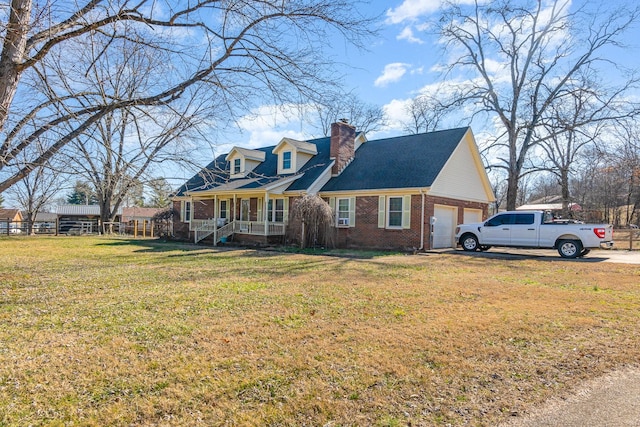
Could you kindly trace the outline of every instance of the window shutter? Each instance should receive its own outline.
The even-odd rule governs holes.
[[[356,204],[356,197],[350,197],[349,200],[349,226],[351,227],[355,227],[355,222],[356,218],[355,214]]]
[[[334,226],[337,226],[337,221],[338,221],[337,217],[336,204],[336,198],[334,197],[329,197],[329,205],[333,216]]]
[[[262,215],[263,211],[263,200],[262,198],[258,198],[257,207],[257,220],[261,222],[265,220],[264,219]]]
[[[226,213],[226,217],[228,222],[232,220],[230,214],[230,212],[231,200],[228,200],[227,198],[225,212]]]
[[[385,196],[379,196],[378,207],[378,228],[385,228],[385,220],[386,204],[386,200]]]
[[[409,195],[403,197],[403,213],[402,224],[404,229],[409,229],[410,227],[411,213],[411,196]]]
[[[283,222],[286,224],[288,224],[289,220],[289,198],[287,197],[285,197],[283,203]]]

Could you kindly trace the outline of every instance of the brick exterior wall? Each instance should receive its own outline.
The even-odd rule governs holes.
[[[373,249],[390,250],[413,251],[420,248],[422,223],[424,219],[424,249],[429,249],[429,233],[430,227],[429,220],[434,214],[435,204],[458,207],[458,223],[463,223],[463,208],[481,209],[485,218],[488,212],[488,204],[438,197],[425,196],[425,216],[421,219],[422,209],[422,196],[414,194],[411,198],[411,223],[409,229],[394,229],[378,228],[378,196],[370,196],[356,197],[356,223],[355,227],[337,229],[336,238],[336,246],[342,248]]]
[[[484,219],[488,216],[488,204],[440,197],[425,196],[425,213],[422,219],[422,195],[415,195],[411,196],[411,224],[409,229],[394,229],[378,228],[378,195],[374,196],[360,196],[356,198],[356,227],[340,228],[335,229],[335,245],[339,248],[368,249],[414,251],[420,249],[422,221],[424,221],[424,249],[429,250],[429,243],[430,217],[434,215],[435,204],[458,207],[458,224],[463,222],[465,208],[482,210]],[[236,234],[231,240],[232,244],[237,244],[251,246],[262,246],[272,244],[298,244],[299,237],[288,233],[286,239],[282,236],[260,236]],[[194,201],[194,219],[205,219],[213,217],[213,201]],[[189,232],[189,224],[176,221],[174,225],[174,233],[176,238],[182,240],[193,241],[193,232]],[[295,224],[292,217],[293,198],[290,198],[290,205],[289,230],[295,229]],[[180,202],[174,200],[174,209],[180,210]],[[204,244],[211,244],[211,239],[205,239]]]

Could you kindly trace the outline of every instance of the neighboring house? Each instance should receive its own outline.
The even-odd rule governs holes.
[[[23,221],[23,217],[21,211],[18,209],[14,209],[0,208],[0,221],[5,221],[18,222]]]
[[[151,208],[139,207],[136,206],[132,207],[126,207],[122,208],[122,223],[129,223],[134,221],[138,221],[140,222],[145,221],[150,222],[155,214],[163,210],[159,208]]]
[[[208,237],[215,243],[233,234],[234,242],[264,244],[274,241],[283,241],[293,200],[306,194],[317,194],[327,201],[335,213],[336,243],[337,247],[416,250],[453,247],[455,226],[459,223],[482,220],[487,214],[489,204],[495,200],[470,127],[370,141],[348,123],[333,123],[330,137],[301,141],[285,137],[275,146],[253,149],[234,147],[228,154],[220,156],[180,187],[173,198],[174,208],[181,213],[180,220],[173,224],[176,237],[198,241]]]
[[[100,207],[97,205],[59,205],[55,208],[59,226],[59,233],[74,234],[92,234],[101,232],[100,215]],[[114,222],[120,222],[122,215],[122,207],[117,212]]]
[[[551,211],[555,214],[559,214],[563,211],[562,196],[558,195],[554,195],[552,196],[548,196],[535,200],[528,204],[520,206],[515,210],[540,210]],[[582,208],[579,204],[570,202],[568,205],[569,211],[574,212],[578,212],[582,210]]]
[[[21,227],[23,219],[22,212],[18,209],[14,209],[0,208],[0,233],[11,233],[13,234],[22,232]]]

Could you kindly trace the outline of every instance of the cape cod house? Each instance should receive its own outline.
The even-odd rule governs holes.
[[[335,214],[336,246],[348,248],[406,249],[421,250],[454,246],[454,230],[458,223],[482,220],[487,214],[489,204],[495,200],[470,127],[369,141],[350,124],[339,122],[332,125],[331,136],[305,141],[283,138],[277,145],[256,149],[235,147],[227,154],[218,157],[179,188],[173,198],[174,208],[180,212],[180,220],[173,223],[176,237],[197,242],[206,239],[215,244],[230,238],[244,244],[264,244],[284,241],[292,200],[307,194],[318,194],[330,205]]]

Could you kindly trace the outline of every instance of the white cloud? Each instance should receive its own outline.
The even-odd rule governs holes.
[[[409,21],[413,21],[423,15],[435,12],[440,8],[441,0],[404,0],[402,4],[396,8],[387,10],[387,23],[392,24],[397,24]]]
[[[409,118],[408,113],[408,107],[412,100],[410,99],[394,99],[382,107],[384,112],[388,128],[395,130],[402,130],[404,127],[403,123],[407,122]]]
[[[380,76],[375,80],[374,85],[377,87],[384,87],[391,83],[399,81],[406,73],[411,66],[410,64],[402,63],[392,63],[386,65],[381,76]]]
[[[387,24],[397,24],[405,22],[413,22],[423,16],[437,12],[442,7],[443,0],[404,0],[401,5],[394,9],[388,9],[386,13],[387,18],[386,20]],[[467,5],[474,4],[475,0],[454,0],[453,2],[460,5]],[[490,0],[480,0],[481,3]]]
[[[233,146],[240,146],[244,148],[257,148],[274,145],[278,144],[283,137],[288,137],[300,140],[304,140],[308,138],[302,130],[302,118],[309,108],[303,105],[291,104],[282,106],[264,105],[255,109],[249,114],[239,119],[238,124],[242,134],[249,135],[245,141],[235,141],[225,145],[224,149],[228,150]]]
[[[399,40],[406,40],[411,43],[423,44],[425,42],[420,39],[414,36],[414,35],[413,31],[411,27],[405,27],[402,31],[396,38]]]

